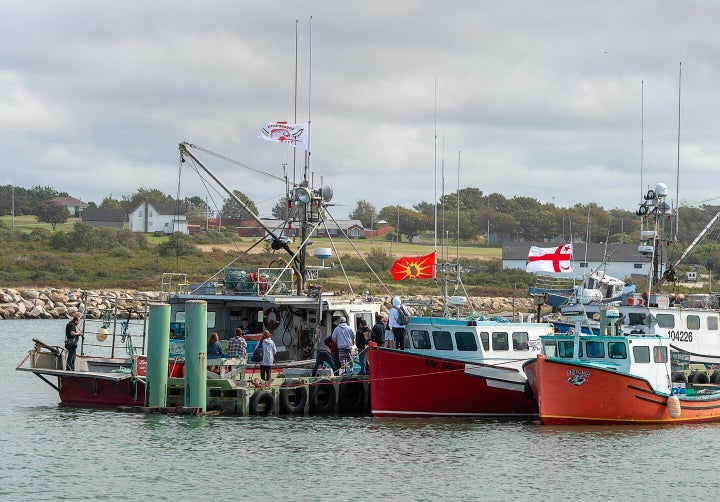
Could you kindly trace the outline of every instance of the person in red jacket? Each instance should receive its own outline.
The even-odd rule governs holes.
[[[340,365],[339,352],[339,348],[336,342],[332,338],[332,334],[324,340],[324,344],[330,349],[332,361],[333,361],[333,371],[336,375]]]

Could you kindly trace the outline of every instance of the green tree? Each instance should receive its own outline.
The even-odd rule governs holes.
[[[282,197],[277,200],[271,211],[273,216],[279,220],[287,220],[289,215],[288,204],[288,200],[286,197]]]
[[[230,198],[225,200],[225,202],[222,208],[222,217],[224,218],[241,219],[239,220],[251,219],[252,215],[233,199]],[[257,215],[258,211],[253,201],[249,199],[246,195],[238,190],[233,190],[233,192],[248,208],[253,213]]]
[[[374,222],[378,220],[378,213],[375,207],[369,202],[365,200],[358,200],[356,207],[353,211],[349,213],[349,218],[352,219],[360,220],[364,227],[368,229],[374,227]]]
[[[409,241],[420,234],[420,232],[427,228],[428,224],[428,218],[423,214],[419,212],[399,206],[389,206],[382,209],[379,214],[380,218],[387,220],[392,224],[397,224],[399,215],[399,227],[395,229],[401,235],[405,235]]]
[[[177,232],[176,232],[165,242],[158,245],[156,249],[159,255],[163,257],[167,257],[188,256],[198,254],[198,251],[190,236]]]
[[[57,224],[61,224],[67,222],[69,215],[68,211],[61,205],[47,201],[39,204],[35,207],[36,221],[51,224],[53,230],[55,230]]]
[[[157,189],[145,188],[139,188],[136,192],[129,196],[123,196],[123,199],[121,203],[122,208],[128,213],[132,212],[134,210],[142,203],[146,200],[151,203],[174,204],[175,200],[172,196],[168,195]]]
[[[105,209],[119,209],[123,207],[120,201],[112,198],[113,197],[105,197],[102,201],[99,207]]]

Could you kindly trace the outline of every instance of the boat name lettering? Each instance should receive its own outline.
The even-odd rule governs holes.
[[[460,370],[464,369],[464,364],[452,363],[447,362],[443,362],[441,366],[442,370],[451,370],[449,371],[456,370]]]
[[[590,375],[590,372],[582,370],[571,369],[567,371],[568,381],[567,379],[568,383],[576,386],[580,386],[584,384],[588,379]]]
[[[437,362],[430,359],[425,359],[424,362],[425,367],[434,368],[437,366]]]
[[[693,342],[693,335],[692,331],[683,331],[669,330],[668,335],[671,340],[683,342]]]

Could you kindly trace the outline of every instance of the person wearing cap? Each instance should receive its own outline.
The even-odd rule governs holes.
[[[66,325],[65,332],[65,347],[68,353],[66,361],[66,370],[71,371],[75,371],[75,363],[76,353],[79,337],[83,336],[82,332],[78,326],[80,320],[79,316],[74,316],[72,320]]]
[[[375,323],[372,328],[372,340],[380,346],[383,346],[384,342],[385,325],[381,314],[375,314]]]
[[[337,343],[341,368],[344,372],[349,361],[350,372],[352,372],[353,366],[353,362],[351,354],[352,349],[355,339],[355,331],[348,325],[345,316],[338,318],[339,324],[332,332],[332,339]]]

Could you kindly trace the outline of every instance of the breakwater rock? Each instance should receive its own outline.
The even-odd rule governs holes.
[[[86,312],[86,317],[100,319],[104,312],[116,311],[119,318],[138,318],[145,310],[143,303],[161,301],[160,292],[154,292],[127,290],[107,290],[85,291],[78,289],[44,288],[0,288],[0,319],[68,319],[81,312]],[[534,307],[531,299],[521,298],[481,297],[470,297],[461,308],[461,314],[466,316],[471,310],[488,315],[502,315],[507,316],[518,312],[525,313],[532,312]],[[403,297],[412,315],[440,315],[443,311],[442,296],[413,296]],[[388,313],[391,306],[391,297],[384,297],[382,311]]]
[[[0,319],[68,319],[79,313],[85,311],[87,317],[98,319],[102,317],[104,311],[116,311],[119,318],[138,318],[144,310],[143,302],[160,300],[160,292],[150,292],[107,290],[87,292],[77,289],[41,288],[13,289],[7,288],[0,288]]]

